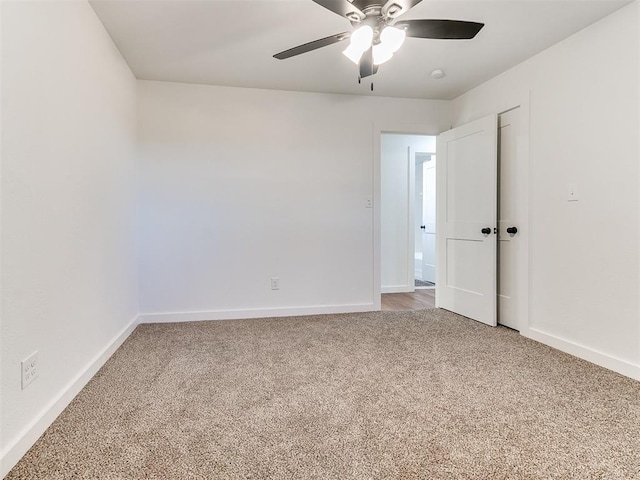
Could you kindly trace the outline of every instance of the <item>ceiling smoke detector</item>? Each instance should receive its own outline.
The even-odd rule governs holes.
[[[437,80],[438,79],[444,78],[446,75],[446,74],[443,70],[439,69],[437,69],[431,72],[431,76],[432,78]]]

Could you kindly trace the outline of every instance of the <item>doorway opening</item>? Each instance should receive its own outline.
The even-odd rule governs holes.
[[[436,136],[412,133],[380,132],[380,224],[381,240],[380,249],[381,267],[380,276],[383,309],[404,310],[431,308],[435,307],[435,194]]]
[[[519,331],[526,336],[529,331],[529,242],[528,238],[529,198],[529,104],[528,95],[510,100],[499,113],[450,129],[435,136],[425,127],[408,125],[404,128],[375,128],[374,199],[374,302],[383,310],[411,310],[426,308],[411,296],[431,292],[433,305],[490,325],[502,325]],[[436,288],[416,288],[416,279],[423,281],[430,272],[423,264],[430,244],[420,246],[422,238],[415,229],[429,233],[428,188],[425,172],[430,160],[436,161],[436,138],[438,153],[438,165],[435,183],[436,210],[433,214],[437,239],[436,262],[429,263],[436,272]],[[389,153],[402,136],[430,138],[431,147],[412,148],[406,143],[397,148],[393,167],[389,161]],[[491,163],[484,165],[479,153],[485,149]],[[481,182],[487,201],[474,190]],[[416,200],[421,186],[427,189],[421,200]],[[447,222],[464,231],[455,233]],[[481,244],[487,244],[487,248],[479,252]],[[396,165],[404,165],[404,171]]]

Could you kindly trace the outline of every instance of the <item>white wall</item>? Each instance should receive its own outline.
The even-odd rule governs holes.
[[[411,184],[416,179],[411,169],[415,167],[415,152],[436,153],[436,136],[431,136],[384,133],[381,140],[381,277],[382,292],[414,292],[414,248],[410,248],[410,237],[415,238],[415,229],[409,230],[409,218],[413,213],[412,205],[415,200],[415,191]],[[409,158],[409,149],[411,149],[411,158]]]
[[[106,356],[137,314],[134,238],[135,138],[135,79],[87,2],[2,2],[2,176],[1,180],[2,224],[1,426],[2,476],[47,426],[94,371],[95,361],[103,352]],[[39,351],[39,378],[21,391],[20,362],[34,351]]]
[[[370,310],[373,306],[373,210],[365,207],[366,200],[373,197],[374,123],[413,123],[438,132],[448,127],[448,102],[258,90],[139,81],[139,143],[141,175],[140,267],[140,307],[146,321],[244,317],[261,315],[354,310]],[[270,290],[270,277],[280,277],[280,291]]]
[[[638,102],[639,96],[638,53],[638,6],[636,2],[453,101],[455,124],[461,124],[489,113],[495,113],[515,105],[530,91],[530,296],[529,336],[630,375],[640,376],[639,244],[639,197]],[[578,184],[580,197],[579,202],[567,202],[567,185]]]

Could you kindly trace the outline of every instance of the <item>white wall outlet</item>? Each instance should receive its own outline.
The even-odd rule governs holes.
[[[568,184],[567,189],[567,201],[571,202],[579,200],[579,196],[578,187],[576,184]]]
[[[371,198],[367,198],[365,201],[365,208],[373,208],[373,200]]]
[[[21,362],[22,382],[22,388],[23,390],[38,377],[39,373],[38,356],[38,352],[36,351],[26,359]]]
[[[274,290],[279,290],[280,286],[280,281],[278,277],[272,277],[271,280],[271,289]]]

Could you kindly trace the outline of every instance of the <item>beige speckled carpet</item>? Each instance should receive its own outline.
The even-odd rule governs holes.
[[[144,325],[138,328],[7,477],[11,479],[75,478],[80,479],[226,479],[230,478],[317,479],[640,479],[640,383],[528,340],[507,329],[488,327],[443,311],[429,310],[417,312],[394,312],[271,319]]]

